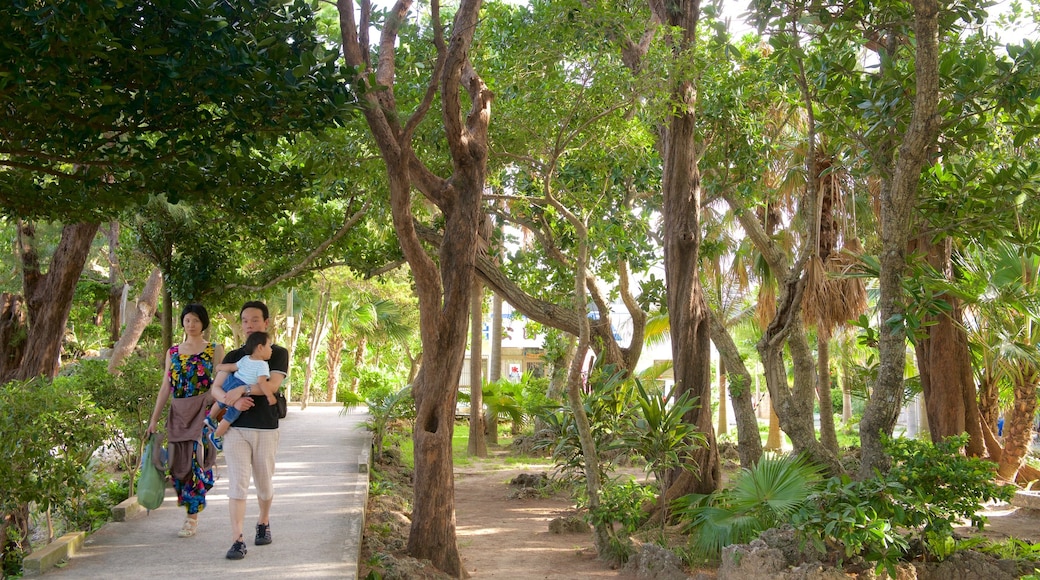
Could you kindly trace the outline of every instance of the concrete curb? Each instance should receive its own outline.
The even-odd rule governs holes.
[[[351,538],[357,540],[357,545],[348,547],[355,563],[353,579],[357,580],[360,575],[361,553],[365,526],[367,515],[367,501],[369,493],[371,448],[372,442],[372,433],[366,433],[366,441],[361,452],[358,457],[358,486],[361,490],[360,528],[356,534],[351,534]]]
[[[41,575],[76,554],[82,547],[87,537],[87,533],[81,531],[64,535],[27,557],[23,562],[23,573],[27,576]],[[136,495],[111,508],[112,521],[123,522],[148,511],[138,503]],[[110,524],[106,523],[103,527]]]
[[[120,522],[124,522],[143,512],[147,511],[144,507],[139,504],[137,500],[137,496],[131,496],[130,498],[111,508],[113,521]]]
[[[23,562],[23,573],[27,576],[39,575],[71,557],[82,547],[86,536],[85,532],[80,531],[66,534],[25,558]]]

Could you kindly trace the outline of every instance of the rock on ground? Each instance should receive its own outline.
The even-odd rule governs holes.
[[[626,570],[635,571],[638,578],[650,580],[688,580],[689,576],[684,572],[681,560],[672,552],[655,544],[647,543],[641,545],[636,553],[629,560],[625,566]]]

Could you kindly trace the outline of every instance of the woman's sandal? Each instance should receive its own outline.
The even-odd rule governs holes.
[[[185,538],[194,536],[196,534],[198,523],[198,519],[186,518],[182,527],[178,534],[179,537]]]

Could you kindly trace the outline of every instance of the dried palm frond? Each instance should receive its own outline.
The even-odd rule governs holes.
[[[812,256],[806,265],[805,280],[805,286],[802,303],[802,317],[808,324],[815,325],[820,321],[823,311],[827,308],[826,303],[831,298],[828,294],[827,285],[827,275],[822,260],[817,256]]]
[[[756,310],[756,318],[759,325],[760,329],[764,331],[772,321],[776,314],[776,289],[774,284],[766,282],[760,285]]]

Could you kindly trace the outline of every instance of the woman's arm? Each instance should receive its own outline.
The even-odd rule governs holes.
[[[150,434],[156,432],[158,422],[171,394],[170,376],[171,360],[170,352],[168,350],[165,359],[163,378],[157,394],[155,406],[145,433]]]

